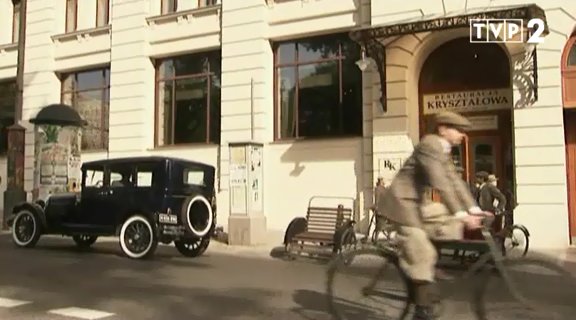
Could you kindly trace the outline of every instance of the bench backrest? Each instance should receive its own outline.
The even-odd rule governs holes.
[[[332,234],[347,221],[351,220],[352,214],[352,209],[343,207],[343,205],[339,205],[338,207],[309,207],[307,213],[307,232],[324,233]]]

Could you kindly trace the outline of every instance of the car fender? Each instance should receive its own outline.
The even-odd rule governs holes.
[[[47,227],[47,221],[44,210],[39,204],[31,202],[21,202],[14,206],[11,217],[8,219],[8,223],[11,227],[11,224],[13,220],[17,213],[23,210],[28,210],[36,214],[39,218],[42,224],[42,227],[45,228]]]
[[[152,226],[153,228],[157,230],[157,219],[154,218],[154,214],[150,212],[148,212],[144,210],[130,210],[119,217],[122,217],[117,221],[115,229],[115,234],[116,236],[120,236],[121,229],[125,221],[131,217],[135,215],[141,215],[147,218]]]

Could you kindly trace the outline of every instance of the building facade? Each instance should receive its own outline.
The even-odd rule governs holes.
[[[482,169],[500,176],[500,186],[514,193],[518,203],[514,219],[530,228],[534,247],[567,246],[576,235],[576,217],[572,203],[575,179],[567,139],[576,129],[566,125],[576,98],[574,32],[576,25],[576,3],[572,0],[533,0],[545,13],[547,34],[539,45],[471,43],[468,24],[439,29],[433,25],[477,12],[515,12],[527,5],[527,1],[499,0],[452,1],[296,0],[189,1],[143,0],[28,0],[23,124],[28,128],[26,139],[26,190],[33,190],[34,134],[29,122],[42,106],[58,101],[72,105],[88,122],[82,140],[82,161],[137,155],[168,155],[204,161],[218,167],[218,223],[228,229],[231,209],[239,199],[234,187],[240,174],[229,143],[254,141],[262,144],[262,181],[248,193],[245,189],[240,197],[261,199],[260,226],[280,236],[293,217],[305,215],[309,198],[317,194],[353,198],[358,220],[364,222],[373,198],[373,184],[378,175],[390,180],[421,135],[430,130],[429,118],[439,110],[452,109],[466,113],[475,126],[463,147],[454,149],[454,160],[463,167],[465,179]],[[0,32],[0,96],[2,135],[13,120],[13,86],[16,74],[18,12],[9,0],[0,0],[0,29],[12,32]],[[361,29],[364,35],[352,40],[349,32]],[[5,177],[5,157],[1,159],[0,174]],[[1,138],[0,151],[5,151],[5,138]],[[360,46],[369,37],[372,45]]]

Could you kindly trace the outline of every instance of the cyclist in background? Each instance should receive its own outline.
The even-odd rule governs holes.
[[[400,266],[411,280],[410,284],[415,293],[416,311],[413,320],[425,320],[432,319],[430,288],[435,278],[435,268],[438,257],[430,238],[455,239],[462,239],[464,225],[470,229],[479,229],[484,216],[473,197],[468,186],[457,172],[451,157],[452,147],[461,144],[467,129],[472,125],[467,119],[456,113],[450,112],[441,112],[435,116],[436,133],[424,136],[397,174],[385,192],[379,194],[378,211],[383,213],[395,226],[398,241]],[[431,188],[439,192],[441,203],[435,202],[425,196]]]

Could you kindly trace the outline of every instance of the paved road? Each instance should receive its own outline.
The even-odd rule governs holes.
[[[116,243],[98,242],[90,252],[81,252],[75,249],[71,240],[56,238],[42,238],[35,249],[18,249],[13,246],[8,235],[0,235],[0,320],[23,319],[61,320],[86,319],[105,319],[110,320],[131,319],[146,320],[204,319],[241,320],[255,319],[296,320],[322,320],[327,319],[324,291],[325,266],[305,259],[291,262],[226,254],[209,248],[205,256],[194,259],[184,258],[172,247],[160,247],[153,261],[135,261],[123,257]],[[449,309],[452,315],[462,312],[457,319],[466,320],[467,306],[461,301],[451,303]]]

